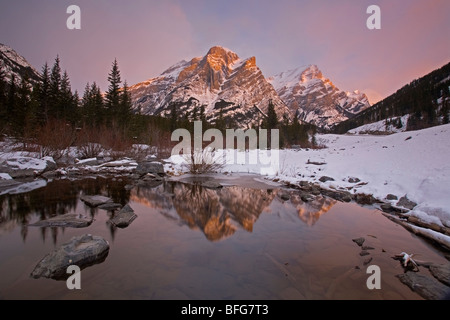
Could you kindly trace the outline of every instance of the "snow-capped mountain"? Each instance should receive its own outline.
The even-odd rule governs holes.
[[[318,127],[328,128],[339,122],[346,120],[370,106],[370,104],[365,94],[358,91],[350,92],[345,92],[338,89],[329,79],[324,77],[322,73],[316,65],[308,65],[284,72],[278,74],[267,79],[275,89],[280,97],[290,109],[292,113],[298,116],[300,120],[320,126]]]
[[[134,85],[129,88],[134,109],[143,114],[159,114],[167,116],[174,105],[178,113],[192,119],[196,109],[197,117],[202,106],[205,110],[205,116],[208,121],[215,122],[221,113],[226,122],[234,121],[235,125],[239,127],[249,127],[261,121],[267,111],[270,99],[274,105],[276,111],[280,118],[285,114],[291,116],[289,109],[263,75],[256,63],[255,57],[242,60],[232,51],[219,46],[211,48],[205,56],[194,58],[189,61],[182,61],[174,65],[165,71],[159,76]]]
[[[19,55],[16,51],[9,47],[5,45],[0,43],[0,68],[5,74],[6,81],[9,82],[14,74],[16,84],[19,85],[24,75],[27,75],[30,81],[33,82],[40,80],[40,75],[38,71],[30,64],[26,60],[23,56]]]

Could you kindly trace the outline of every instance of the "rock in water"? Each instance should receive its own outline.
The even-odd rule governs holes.
[[[444,299],[449,296],[450,292],[450,288],[446,286],[442,283],[434,278],[420,274],[416,272],[405,272],[407,273],[396,275],[396,276],[401,282],[409,287],[420,295],[425,299],[430,300],[437,300]]]
[[[84,195],[79,198],[88,205],[94,207],[95,207],[108,203],[113,202],[113,200],[107,197],[99,195]]]
[[[163,175],[165,174],[163,165],[159,162],[151,161],[153,162],[147,161],[145,162],[140,162],[137,167],[136,169],[136,173],[142,176],[143,175],[150,173],[151,174]]]
[[[362,246],[365,241],[365,238],[361,237],[360,238],[352,239],[352,241],[356,243],[358,246]]]
[[[67,274],[67,268],[71,265],[77,265],[81,270],[89,266],[103,262],[106,258],[109,252],[109,242],[98,236],[93,236],[89,234],[84,235],[72,238],[71,241],[63,245],[59,248],[48,254],[36,265],[30,276],[36,279],[42,277],[50,278],[58,280],[63,280],[68,278],[71,274]]]
[[[114,226],[121,228],[125,228],[129,226],[133,220],[137,218],[137,215],[135,214],[133,209],[127,204],[109,220]]]
[[[44,220],[39,221],[33,224],[28,225],[30,226],[45,227],[66,227],[81,228],[89,226],[92,222],[92,219],[88,219],[87,217],[81,217],[77,214],[73,213],[69,213],[67,214],[61,215]]]

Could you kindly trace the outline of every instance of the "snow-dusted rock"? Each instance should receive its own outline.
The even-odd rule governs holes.
[[[0,172],[9,174],[12,178],[27,177],[32,177],[43,173],[49,171],[58,169],[55,162],[52,157],[45,157],[41,159],[31,157],[21,156],[19,157],[15,157],[9,158],[4,161],[0,164]]]

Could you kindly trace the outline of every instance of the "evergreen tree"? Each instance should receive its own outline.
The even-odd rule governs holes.
[[[59,55],[57,55],[53,66],[51,70],[49,88],[49,117],[53,117],[60,118],[61,114],[60,109],[59,111],[61,96],[61,72]]]
[[[61,117],[72,124],[76,124],[75,123],[78,117],[76,113],[77,113],[77,104],[72,93],[71,88],[70,81],[68,76],[67,71],[64,71],[61,81],[60,93],[58,109],[60,110]]]
[[[119,71],[117,59],[115,59],[113,63],[111,71],[108,76],[109,85],[108,90],[106,94],[106,107],[109,116],[111,120],[119,116],[120,102],[120,86],[121,82],[120,71]]]
[[[7,99],[6,104],[6,111],[8,119],[8,124],[11,125],[11,120],[16,108],[17,100],[17,87],[15,83],[15,75],[13,74],[10,80],[8,87]]]
[[[128,86],[126,81],[125,80],[123,88],[121,92],[120,99],[118,114],[118,118],[119,124],[122,128],[126,128],[129,124],[132,114],[132,109],[131,96],[128,90]]]
[[[273,104],[272,100],[270,100],[269,103],[267,115],[267,129],[273,129],[277,128],[278,124],[278,117],[275,111],[275,108]]]
[[[36,112],[36,118],[39,124],[43,125],[48,121],[49,115],[49,108],[50,86],[50,77],[48,65],[49,64],[45,63],[42,69],[42,79],[37,85],[34,91],[32,92],[36,92],[37,96],[38,104]]]
[[[5,73],[0,67],[0,130],[1,130],[5,127],[6,123],[7,113],[6,106],[7,100],[6,89],[7,85],[6,80]]]
[[[103,125],[104,115],[104,109],[103,98],[100,89],[95,82],[91,85],[87,83],[81,102],[81,106],[82,120],[83,124],[89,127],[99,126]]]
[[[12,106],[11,120],[12,128],[14,134],[20,137],[24,136],[25,130],[27,123],[28,113],[30,110],[31,94],[31,90],[27,74],[22,77],[21,83],[17,90],[17,96]]]

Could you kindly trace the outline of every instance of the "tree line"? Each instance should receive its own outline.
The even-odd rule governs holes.
[[[8,81],[4,71],[0,71],[0,133],[5,134],[25,143],[32,143],[52,145],[53,150],[59,150],[70,146],[91,143],[105,144],[109,147],[118,149],[129,148],[131,144],[141,143],[168,149],[173,144],[170,140],[171,132],[177,128],[193,129],[193,121],[200,119],[203,123],[203,130],[214,127],[225,133],[226,128],[236,129],[237,119],[225,119],[221,107],[218,116],[213,122],[207,120],[204,106],[193,108],[188,116],[181,112],[176,103],[171,104],[167,117],[159,115],[142,115],[133,111],[131,97],[127,82],[122,80],[117,60],[113,61],[112,66],[107,78],[109,85],[104,94],[96,82],[86,84],[82,96],[76,91],[72,91],[69,74],[62,70],[60,57],[58,55],[50,68],[46,62],[42,68],[39,81],[30,81],[30,74],[23,74],[19,84],[13,75]],[[300,123],[296,117],[290,122],[288,115],[279,120],[272,102],[270,100],[267,113],[257,125],[257,128],[280,129],[280,147],[288,147],[295,145],[306,147],[313,147],[315,143],[314,135],[317,130],[312,125]]]
[[[449,113],[450,83],[450,62],[444,66],[430,73],[425,76],[415,80],[406,85],[393,94],[360,113],[354,117],[335,126],[334,133],[344,133],[351,129],[370,123],[403,116],[408,114],[410,115],[407,126],[407,130],[416,130],[438,125],[449,123]]]

